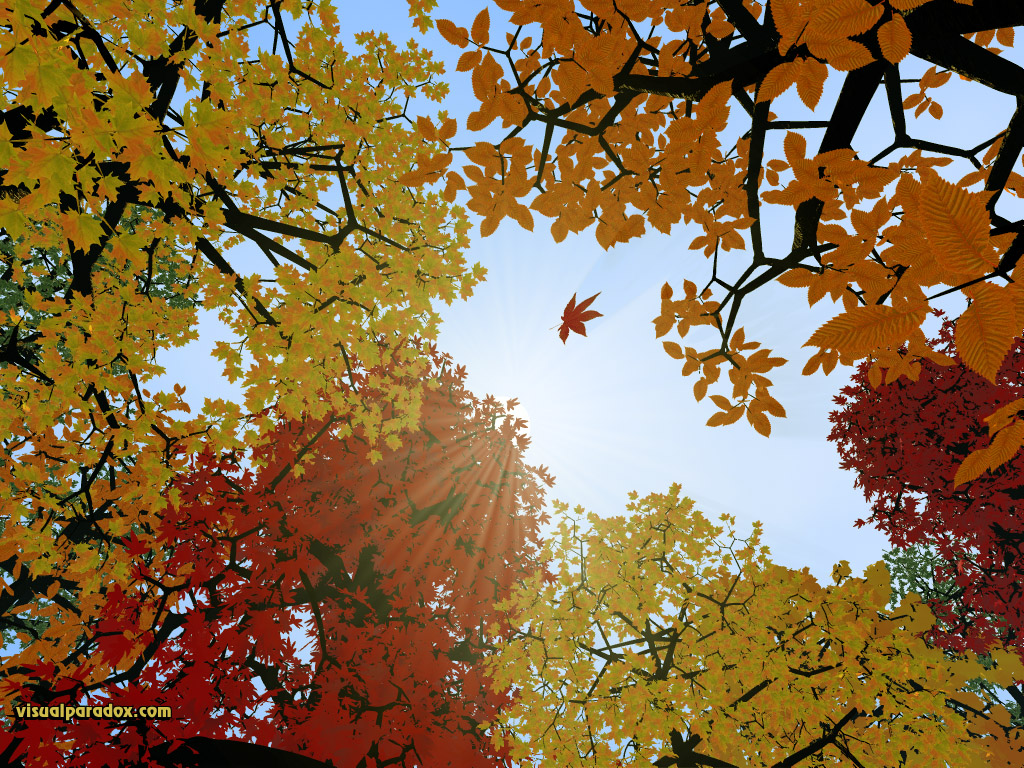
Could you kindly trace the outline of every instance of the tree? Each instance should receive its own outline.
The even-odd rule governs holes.
[[[668,234],[681,221],[698,223],[705,231],[688,246],[713,259],[712,277],[704,288],[684,279],[682,297],[666,282],[654,326],[658,337],[708,324],[720,333],[721,346],[702,351],[665,340],[666,353],[683,363],[683,375],[700,374],[693,391],[699,401],[727,366],[732,395],[715,395],[711,427],[732,423],[744,416],[762,435],[770,435],[769,415],[783,418],[785,410],[770,394],[769,371],[787,362],[748,337],[737,322],[742,300],[772,281],[807,290],[809,305],[828,295],[843,310],[811,334],[805,346],[817,347],[803,373],[870,360],[875,384],[882,370],[915,378],[922,360],[937,360],[919,329],[933,299],[958,290],[972,301],[959,328],[966,365],[991,381],[1024,323],[1024,292],[1015,270],[1024,248],[1024,220],[1010,220],[996,210],[1004,191],[1016,195],[1024,186],[1024,177],[1012,170],[1024,144],[1024,126],[1018,109],[1008,126],[974,148],[915,138],[905,112],[942,119],[937,92],[953,73],[995,92],[1024,96],[1024,70],[991,43],[1012,47],[1015,27],[1024,24],[1024,6],[999,0],[695,0],[683,4],[645,1],[498,0],[497,6],[510,14],[508,33],[492,35],[489,9],[480,10],[469,30],[439,19],[438,29],[450,43],[465,49],[457,68],[470,72],[478,107],[465,124],[476,132],[500,119],[505,138],[464,147],[467,168],[447,174],[446,196],[467,188],[470,208],[484,218],[480,233],[489,235],[506,216],[532,230],[534,212],[551,219],[554,239],[591,228],[603,248],[641,236],[649,226]],[[893,142],[873,157],[857,153],[853,140],[875,94],[884,95],[891,119]],[[787,119],[772,112],[773,101],[794,86],[805,107],[816,109],[829,77],[843,79],[837,100],[823,119]],[[776,250],[763,243],[762,219],[771,205],[795,209],[793,246]],[[935,172],[956,157],[972,162],[972,171],[952,183]],[[723,139],[723,131],[749,118],[749,127],[731,147]],[[915,59],[931,65],[919,79],[902,74]],[[1024,442],[1024,428],[1015,428],[1014,451]],[[736,106],[746,115],[729,121]]]
[[[1024,601],[1018,588],[1024,566],[1020,550],[1024,526],[1016,510],[1024,492],[1019,479],[1024,457],[1015,455],[1006,411],[1024,392],[1024,341],[1018,339],[992,382],[976,373],[963,362],[956,343],[956,322],[946,319],[930,345],[956,362],[947,366],[924,363],[918,381],[897,380],[872,389],[864,363],[834,401],[842,407],[829,416],[834,425],[828,439],[836,444],[842,468],[857,471],[856,486],[862,488],[873,512],[868,520],[857,520],[858,528],[870,521],[899,549],[920,543],[936,547],[943,562],[934,570],[935,583],[951,582],[952,590],[946,595],[934,595],[932,606],[942,623],[931,638],[946,649],[984,653],[992,647],[1009,646],[1024,655]],[[970,470],[959,462],[966,456],[989,457],[993,470],[954,488],[954,477]],[[995,409],[987,434],[977,427],[978,415]]]
[[[536,568],[546,471],[523,464],[524,425],[492,398],[478,399],[464,388],[465,370],[434,350],[420,429],[405,434],[373,465],[364,452],[371,430],[344,417],[280,421],[270,442],[252,451],[254,468],[241,471],[237,456],[204,453],[190,461],[191,473],[174,481],[179,500],[164,512],[154,539],[169,555],[160,581],[143,562],[134,568],[129,589],[107,589],[102,612],[77,649],[100,674],[81,672],[54,679],[49,705],[88,703],[94,705],[171,706],[173,719],[138,722],[99,720],[20,720],[12,734],[31,748],[29,757],[45,765],[177,765],[271,764],[268,757],[290,754],[343,766],[495,766],[500,757],[480,728],[510,696],[487,687],[479,662],[502,632],[494,605]],[[388,392],[367,389],[373,371],[356,378],[365,396],[387,401]],[[147,544],[133,533],[128,551],[144,550]],[[130,653],[136,635],[146,648],[138,659]],[[279,750],[255,752],[241,741]],[[384,413],[391,417],[396,407],[385,402]]]
[[[938,581],[936,572],[955,573],[957,561],[975,562],[970,553],[960,553],[952,560],[946,560],[929,545],[913,544],[904,549],[894,548],[882,556],[889,570],[891,582],[890,605],[898,605],[909,592],[915,593],[934,612],[952,612],[963,626],[975,612],[964,607],[961,599],[963,592],[953,579]],[[999,706],[1006,709],[1013,727],[1024,727],[1024,694],[1016,684],[1002,689],[982,677],[969,680],[964,688],[994,707]],[[929,643],[943,647],[943,643],[936,642],[934,629],[940,628],[942,632],[951,633],[957,629],[937,617],[935,626],[929,629],[924,635]],[[990,653],[974,654],[985,669],[990,668],[992,657]],[[1000,616],[984,615],[981,619],[1001,629]],[[957,658],[958,653],[945,646],[944,651],[949,658]],[[1008,693],[1011,699],[1008,703],[1004,695]]]
[[[1005,710],[984,708],[979,698],[958,689],[964,680],[980,675],[999,682],[1024,677],[1024,667],[1015,655],[997,651],[992,670],[967,660],[952,661],[918,637],[934,617],[914,594],[888,611],[889,579],[883,562],[869,566],[863,579],[851,578],[847,562],[835,566],[832,585],[822,588],[810,574],[770,563],[756,522],[750,538],[737,539],[732,517],[722,515],[729,529],[712,525],[674,485],[667,494],[631,495],[626,515],[602,519],[589,513],[589,531],[579,531],[565,504],[555,503],[561,517],[556,541],[544,545],[555,574],[552,585],[532,576],[502,606],[517,632],[485,662],[497,685],[521,687],[519,699],[493,724],[497,746],[510,744],[512,759],[543,756],[544,764],[564,766],[777,766],[828,764],[867,766],[1020,765],[1024,734],[1009,725]],[[944,707],[948,700],[960,701],[961,716]]]
[[[0,278],[0,316],[7,317],[13,312],[19,319],[18,325],[0,334],[0,348],[20,358],[22,367],[38,370],[43,347],[34,340],[42,335],[38,329],[46,314],[32,309],[25,294],[37,294],[46,302],[66,293],[71,279],[69,266],[57,248],[49,248],[27,254],[28,259],[18,265],[26,276],[34,276],[20,285],[11,280],[15,271],[15,250],[26,242],[24,236],[15,241],[0,234],[0,255],[6,267]],[[173,264],[158,263],[149,277],[150,286],[139,286],[141,292],[147,291],[154,300],[166,301],[173,308],[186,308],[201,303],[196,297],[189,297],[190,279],[178,275]],[[5,648],[16,646],[15,630],[32,637],[38,637],[49,621],[40,615],[21,616],[3,615],[0,619],[0,644]],[[119,225],[132,235],[144,222],[147,213],[145,207],[132,205]],[[110,271],[109,244],[95,266],[98,271]],[[52,470],[42,484],[52,491],[60,488],[60,480]],[[59,338],[55,347],[62,361],[71,362],[71,353]],[[14,441],[4,440],[3,450],[8,464],[19,460],[10,446]],[[62,588],[59,595],[70,604],[76,604],[75,594]],[[120,363],[113,362],[110,370],[123,376],[127,372]],[[102,480],[109,480],[109,467],[98,476]],[[4,530],[4,521],[0,517],[0,536]],[[0,361],[0,368],[6,368],[10,363]],[[0,389],[0,396],[7,398],[8,394]],[[36,223],[34,227],[38,235],[40,225]],[[41,492],[37,485],[35,493]]]
[[[436,139],[425,139],[404,106],[411,96],[441,99],[440,67],[415,43],[400,49],[383,35],[363,33],[351,52],[338,43],[339,24],[331,3],[288,0],[229,11],[219,0],[188,3],[118,2],[4,5],[0,10],[0,69],[5,89],[0,111],[0,232],[3,236],[5,301],[19,301],[0,316],[0,433],[8,461],[0,463],[0,563],[5,587],[0,597],[0,626],[18,631],[46,626],[45,643],[34,637],[31,662],[21,653],[0,660],[0,704],[7,713],[14,680],[73,676],[86,667],[77,639],[100,619],[104,593],[132,593],[136,569],[144,567],[160,582],[165,553],[153,543],[172,479],[204,448],[214,456],[262,443],[274,428],[268,407],[283,420],[349,418],[362,429],[370,459],[416,421],[426,361],[411,339],[434,337],[439,319],[429,303],[469,295],[483,271],[464,262],[466,217],[417,183],[402,181],[409,157],[434,157],[455,124],[440,112]],[[241,341],[215,350],[230,380],[243,379],[245,404],[209,401],[192,417],[180,387],[150,394],[145,382],[163,369],[154,362],[157,351],[194,340],[199,296],[204,309],[218,309]],[[241,277],[228,261],[226,250],[245,241],[259,248],[273,267],[273,277]],[[389,418],[380,399],[362,401],[355,381],[372,369],[367,386],[388,392]],[[249,53],[253,33],[267,26],[274,34],[274,50]],[[183,303],[162,300],[171,281],[181,284]],[[146,646],[135,635],[125,656],[137,658]],[[421,27],[430,23],[419,3],[410,8]],[[255,363],[242,371],[243,352]]]

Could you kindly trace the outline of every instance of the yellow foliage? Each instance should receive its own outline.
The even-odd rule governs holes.
[[[884,562],[875,563],[854,579],[846,562],[836,565],[833,585],[821,586],[807,573],[772,564],[760,542],[759,524],[747,539],[738,539],[731,518],[724,516],[727,527],[715,527],[674,484],[667,494],[653,494],[628,504],[625,515],[602,519],[589,514],[590,529],[584,533],[562,503],[551,567],[558,568],[557,585],[523,584],[506,605],[520,631],[503,643],[486,663],[501,685],[514,684],[532,693],[503,715],[499,728],[523,756],[561,766],[647,765],[671,752],[669,732],[700,737],[695,754],[739,766],[775,766],[811,746],[811,762],[847,753],[863,765],[899,765],[909,732],[918,751],[909,755],[905,766],[983,765],[988,752],[1006,747],[995,733],[983,740],[969,736],[978,727],[945,708],[945,701],[966,680],[982,673],[978,662],[951,661],[917,636],[935,620],[928,608],[911,593],[895,611],[886,612],[890,578]],[[995,680],[1022,672],[1001,655]],[[578,661],[584,651],[594,664]]]
[[[422,355],[413,353],[413,340],[435,338],[439,321],[431,302],[468,296],[482,276],[463,259],[468,227],[464,213],[419,186],[440,176],[451,157],[445,144],[456,128],[443,112],[425,132],[393,119],[413,94],[438,102],[446,91],[439,64],[413,41],[400,48],[383,35],[367,31],[342,46],[337,16],[329,2],[278,3],[275,10],[303,22],[287,36],[293,72],[283,56],[248,51],[267,10],[246,2],[217,16],[194,3],[90,2],[73,13],[57,7],[44,20],[37,5],[18,1],[0,8],[0,60],[9,118],[0,133],[1,216],[15,285],[24,290],[16,313],[0,325],[10,356],[0,371],[0,422],[6,446],[0,461],[0,508],[5,550],[17,554],[12,570],[21,596],[11,610],[39,604],[34,584],[44,563],[33,556],[53,550],[44,567],[92,596],[116,585],[154,601],[160,592],[135,581],[122,539],[134,530],[144,541],[168,499],[164,491],[194,453],[208,447],[214,455],[263,440],[272,424],[263,409],[275,404],[287,419],[349,414],[369,425],[380,422],[379,406],[366,406],[348,384],[359,369],[390,361],[390,374],[368,372],[368,386],[392,392],[400,422],[368,434],[381,443],[417,419]],[[163,372],[155,353],[196,339],[197,307],[218,308],[239,342],[214,351],[229,379],[242,381],[245,404],[209,402],[191,415],[179,392],[149,392],[146,381]],[[61,607],[50,625],[63,627],[46,653],[61,673],[99,607],[83,597],[80,615]],[[274,284],[239,276],[228,261],[227,249],[247,239],[277,264]],[[7,693],[28,680],[17,653],[0,662]],[[75,519],[99,519],[90,536],[60,538]],[[43,253],[65,270],[56,290],[34,290],[51,278]],[[165,279],[179,291],[172,300],[149,293],[151,284]],[[429,26],[425,2],[415,0],[409,11],[422,30]],[[166,101],[184,87],[197,91],[170,111]],[[419,160],[420,177],[401,182],[412,156]],[[142,208],[134,234],[122,222],[124,214]],[[180,30],[185,46],[167,61],[170,51]],[[150,566],[159,583],[160,556]],[[24,346],[31,330],[37,353]],[[332,179],[342,188],[326,198]]]

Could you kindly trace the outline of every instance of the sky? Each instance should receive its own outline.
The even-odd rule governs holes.
[[[801,376],[801,369],[812,351],[801,346],[816,328],[840,311],[827,297],[810,308],[804,291],[770,283],[745,300],[739,320],[748,336],[791,362],[771,372],[774,396],[786,407],[787,418],[773,419],[770,439],[760,436],[744,419],[730,427],[706,427],[715,406],[693,399],[694,376],[682,378],[679,363],[666,355],[651,323],[659,310],[659,289],[666,280],[680,288],[684,278],[703,286],[710,275],[710,261],[686,247],[701,231],[694,225],[678,225],[669,236],[650,230],[640,238],[603,251],[590,229],[556,244],[549,232],[550,221],[536,215],[533,233],[507,220],[490,237],[480,238],[477,216],[469,214],[474,224],[466,261],[481,263],[489,272],[470,300],[438,305],[443,319],[438,346],[468,368],[468,386],[475,394],[520,399],[519,415],[528,419],[531,439],[527,462],[549,467],[557,482],[547,495],[604,516],[624,514],[628,491],[665,493],[675,481],[712,521],[724,513],[736,517],[738,536],[748,536],[753,520],[764,523],[763,539],[776,563],[798,569],[806,566],[821,581],[827,581],[835,563],[847,559],[858,576],[889,547],[884,535],[870,527],[854,528],[854,521],[871,513],[851,471],[841,470],[835,445],[826,441],[834,397],[853,371],[840,365],[829,375]],[[357,3],[337,2],[344,39],[365,28],[388,32],[397,44],[415,38],[445,63],[451,98],[442,106],[459,119],[456,147],[493,137],[494,131],[472,134],[464,128],[465,117],[474,105],[468,74],[454,71],[459,51],[431,30],[424,36],[412,29],[404,0]],[[1005,125],[1014,106],[1010,97],[994,98],[969,83],[953,83],[942,124],[927,116],[909,122],[913,136],[974,146]],[[205,397],[242,397],[239,388],[228,383],[209,352],[217,340],[231,340],[229,329],[208,312],[201,317],[200,338],[187,347],[161,353],[157,360],[168,372],[157,380],[168,388],[176,381],[187,385],[185,397],[195,409]],[[854,147],[868,157],[891,142],[891,130],[881,88],[855,139]],[[573,293],[580,299],[600,293],[592,307],[605,315],[588,323],[587,338],[573,334],[564,345],[553,328]],[[780,256],[792,241],[792,209],[765,205],[765,249]],[[443,0],[433,14],[468,28],[482,5],[478,2]],[[263,255],[243,243],[227,255],[238,272],[271,274]],[[813,115],[797,99],[795,88],[773,103],[775,113],[800,120]],[[828,116],[842,80],[833,73],[814,116]],[[702,350],[718,343],[706,328],[691,332],[684,343]],[[726,135],[734,137],[750,126],[745,114],[736,106]],[[965,305],[955,296],[935,303],[956,317]],[[958,160],[939,172],[956,179],[969,169],[966,161]],[[491,5],[492,37],[508,15]],[[901,70],[905,79],[925,71],[919,61]],[[750,256],[734,251],[726,254],[740,268]],[[972,109],[949,109],[962,92]],[[769,135],[781,153],[782,131]],[[820,140],[820,131],[808,131],[810,147]],[[430,103],[423,110],[431,116],[441,107]],[[938,324],[930,319],[925,331],[930,336]]]

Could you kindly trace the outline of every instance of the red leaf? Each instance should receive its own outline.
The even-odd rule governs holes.
[[[586,337],[585,322],[604,315],[602,313],[592,310],[587,311],[589,306],[600,294],[600,291],[577,305],[575,292],[563,311],[559,328],[559,338],[565,343],[571,330]]]

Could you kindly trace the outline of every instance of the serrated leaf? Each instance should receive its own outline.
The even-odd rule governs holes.
[[[481,46],[486,45],[489,41],[489,30],[490,22],[488,9],[484,8],[477,15],[471,27],[471,36],[474,42]]]
[[[679,360],[684,358],[684,352],[679,344],[671,341],[667,341],[662,343],[667,354],[674,359]]]
[[[990,226],[986,203],[989,193],[973,193],[943,179],[931,168],[921,169],[922,187],[917,203],[920,219],[920,225],[933,249],[935,259],[941,267],[967,279],[982,276],[998,264],[998,255],[990,245]]]
[[[879,347],[893,344],[897,346],[904,341],[913,329],[919,327],[924,315],[924,308],[917,308],[907,311],[900,311],[888,306],[878,304],[858,307],[840,314],[820,327],[803,346],[817,346],[824,350],[835,349],[857,356],[867,355]]]
[[[465,48],[469,41],[469,34],[465,28],[459,27],[449,20],[443,19],[437,19],[435,23],[438,31],[447,42],[460,48]]]
[[[912,41],[912,35],[901,14],[894,14],[892,19],[879,27],[877,34],[880,47],[883,55],[890,62],[894,64],[899,63],[909,54]]]
[[[957,320],[955,334],[956,345],[959,356],[971,369],[993,382],[1005,358],[1021,329],[1016,317],[1014,302],[1005,289],[988,283],[981,283],[973,287],[974,298],[971,304]]]

